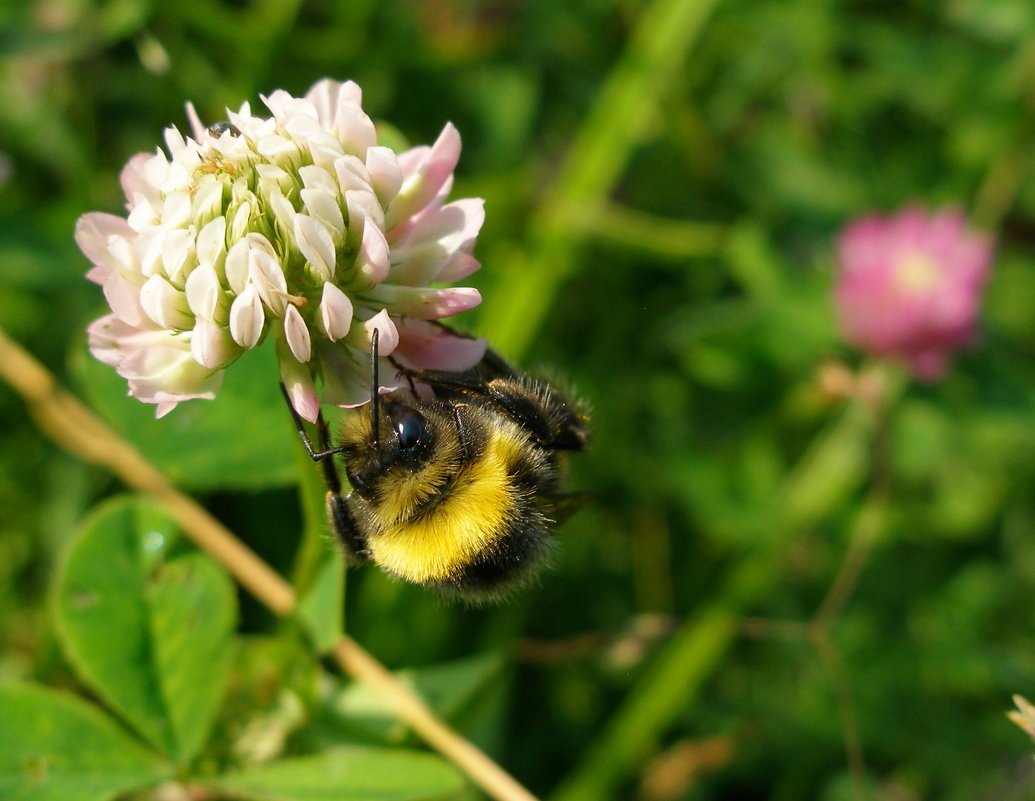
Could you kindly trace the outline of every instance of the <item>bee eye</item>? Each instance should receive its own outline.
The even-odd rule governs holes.
[[[428,430],[425,419],[420,413],[410,407],[402,406],[394,406],[390,409],[389,414],[399,441],[399,445],[402,450],[412,450],[427,439]]]

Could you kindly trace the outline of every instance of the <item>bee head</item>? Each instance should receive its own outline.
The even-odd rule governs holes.
[[[381,404],[376,422],[361,415],[356,416],[345,432],[345,440],[350,446],[345,451],[346,474],[351,485],[362,497],[369,497],[382,478],[389,475],[403,476],[418,471],[432,453],[436,439],[434,428],[426,416],[416,409],[403,403],[392,401]]]

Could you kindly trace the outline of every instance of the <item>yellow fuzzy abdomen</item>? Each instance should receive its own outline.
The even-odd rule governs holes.
[[[377,563],[396,576],[415,583],[434,583],[455,577],[482,554],[493,549],[507,531],[507,523],[513,512],[516,492],[508,471],[512,456],[522,448],[520,432],[496,429],[491,435],[489,445],[479,459],[467,466],[445,496],[430,510],[371,535],[368,544]]]

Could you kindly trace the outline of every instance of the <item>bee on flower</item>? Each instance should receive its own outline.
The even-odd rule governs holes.
[[[352,407],[369,399],[369,354],[375,329],[386,387],[398,384],[398,367],[462,372],[480,362],[485,342],[460,336],[432,322],[475,307],[481,299],[476,288],[442,286],[462,280],[480,267],[471,252],[484,219],[483,200],[470,198],[447,202],[461,148],[459,133],[448,123],[434,143],[397,153],[378,143],[375,125],[363,110],[361,89],[354,83],[324,79],[299,98],[279,90],[262,99],[272,116],[253,115],[247,102],[221,122],[206,127],[189,104],[190,137],[171,127],[165,130],[166,151],[134,155],[121,173],[128,214],[87,213],[77,222],[76,241],[93,265],[87,277],[101,285],[111,311],[88,327],[90,351],[128,381],[130,395],[155,405],[159,418],[184,400],[215,397],[225,371],[243,352],[272,337],[290,402],[302,419],[317,420],[320,402]]]

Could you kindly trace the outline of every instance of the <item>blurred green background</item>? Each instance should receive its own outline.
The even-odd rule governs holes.
[[[278,87],[299,95],[324,75],[360,83],[366,111],[414,143],[430,142],[450,119],[465,141],[453,197],[484,196],[487,210],[474,281],[487,300],[459,324],[490,338],[505,356],[568,380],[593,408],[594,447],[572,465],[572,485],[596,496],[564,529],[554,563],[538,583],[499,608],[468,610],[387,580],[372,568],[349,575],[348,630],[393,670],[465,661],[438,683],[475,699],[455,722],[537,794],[560,801],[711,799],[965,801],[1035,797],[1030,741],[1002,715],[1014,692],[1035,696],[1035,184],[1030,172],[1035,132],[1035,6],[1026,0],[652,0],[401,1],[335,0],[5,0],[0,15],[0,323],[283,573],[290,575],[301,525],[292,424],[277,399],[273,367],[251,418],[231,398],[185,404],[163,421],[125,395],[124,382],[86,356],[83,329],[104,307],[71,234],[80,213],[122,209],[117,173],[131,154],[159,146],[165,125],[187,127],[182,104],[191,99],[206,121]],[[941,384],[919,387],[891,374],[880,408],[830,390],[842,364],[855,371],[862,359],[839,344],[830,301],[836,231],[855,215],[914,203],[957,206],[1000,239],[979,338]],[[57,560],[89,508],[122,488],[107,474],[65,455],[34,428],[19,398],[0,384],[0,675],[78,687],[56,643],[47,603]],[[241,643],[275,643],[277,624],[251,600],[242,596]],[[311,709],[284,748],[298,751],[327,734]],[[223,718],[265,702],[240,692],[228,701]],[[243,644],[235,675],[259,671]]]

